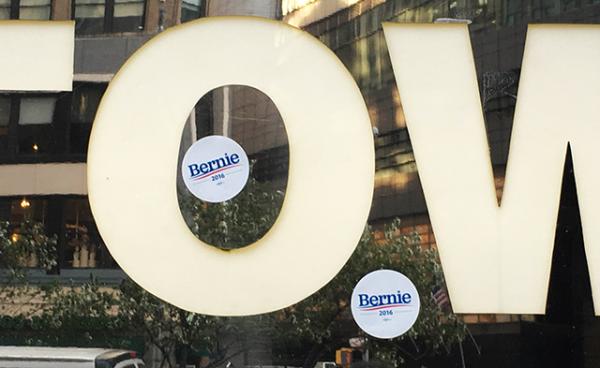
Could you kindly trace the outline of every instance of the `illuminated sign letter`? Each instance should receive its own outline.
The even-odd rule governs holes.
[[[276,310],[300,301],[327,283],[341,268],[352,253],[362,233],[371,205],[374,170],[374,149],[368,113],[359,90],[351,76],[334,54],[309,34],[279,22],[256,18],[233,17],[229,18],[206,18],[169,29],[151,40],[131,57],[113,79],[99,107],[91,134],[88,158],[89,195],[93,213],[102,236],[117,262],[141,286],[161,298],[187,310],[214,315],[249,315]],[[281,113],[288,134],[289,148],[289,174],[285,200],[279,216],[272,229],[256,243],[242,249],[226,252],[201,242],[187,228],[178,206],[176,191],[177,161],[182,130],[188,115],[200,97],[215,88],[229,84],[248,85],[260,90],[271,98]],[[143,164],[148,170],[136,170]]]
[[[568,142],[571,143],[587,260],[589,267],[596,314],[600,314],[600,227],[596,223],[600,217],[600,172],[598,162],[600,152],[600,26],[578,26],[552,25],[530,26],[528,31],[501,207],[497,202],[468,29],[466,25],[415,25],[385,24],[384,29],[420,175],[455,313],[544,313],[549,280],[564,161]]]
[[[0,21],[0,83],[0,90],[11,91],[72,91],[74,48],[74,21],[14,21]]]

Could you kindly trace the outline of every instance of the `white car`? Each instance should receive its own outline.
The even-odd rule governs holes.
[[[139,359],[134,351],[114,349],[90,348],[74,348],[40,347],[0,346],[0,368],[114,368],[145,368],[143,361]]]

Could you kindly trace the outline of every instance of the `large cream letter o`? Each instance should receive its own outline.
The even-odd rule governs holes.
[[[374,150],[368,114],[360,92],[351,76],[336,56],[309,34],[281,23],[257,18],[227,17],[198,20],[161,33],[132,56],[112,81],[99,107],[90,140],[88,159],[89,198],[99,230],[116,261],[140,285],[157,296],[186,310],[213,315],[247,315],[273,311],[300,301],[327,283],[342,267],[353,251],[361,235],[371,204],[374,169]],[[273,100],[282,115],[288,135],[290,154],[287,193],[279,217],[271,230],[259,241],[243,249],[227,252],[200,242],[188,229],[179,210],[176,193],[177,158],[181,133],[187,116],[199,98],[214,88],[229,84],[247,85],[261,90]]]

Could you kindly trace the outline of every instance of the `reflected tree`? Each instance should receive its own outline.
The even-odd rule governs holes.
[[[6,222],[0,222],[0,268],[7,272],[8,282],[23,282],[27,281],[26,276],[28,268],[40,268],[44,270],[49,270],[56,266],[56,250],[57,236],[47,236],[45,230],[43,223],[31,221],[25,221],[16,227],[11,227],[10,223]]]
[[[421,299],[421,312],[416,324],[405,336],[390,340],[369,339],[365,346],[375,360],[391,366],[397,366],[408,360],[418,361],[450,350],[451,346],[461,342],[467,332],[464,323],[445,306],[436,303],[431,291],[444,287],[443,273],[435,250],[421,247],[418,236],[407,236],[399,233],[399,221],[395,221],[381,231],[367,227],[353,255],[335,278],[323,288],[300,303],[270,314],[241,318],[225,318],[206,316],[185,311],[159,299],[129,280],[124,281],[118,288],[107,288],[93,280],[83,285],[59,286],[46,295],[48,307],[44,310],[43,325],[50,331],[73,331],[72,335],[92,345],[108,341],[116,347],[126,343],[124,336],[143,336],[146,341],[161,352],[163,367],[185,366],[190,355],[200,352],[211,357],[206,367],[216,367],[255,347],[250,341],[267,335],[275,360],[263,364],[301,365],[306,368],[313,368],[317,360],[330,360],[334,350],[347,344],[348,338],[362,335],[352,320],[350,312],[350,296],[355,285],[365,274],[378,269],[392,269],[401,272],[411,279],[419,291]],[[227,250],[250,244],[263,236],[275,221],[284,198],[284,194],[250,178],[247,188],[236,199],[220,204],[208,204],[185,198],[181,199],[182,212],[195,235],[207,242]],[[43,243],[51,247],[56,239],[41,236],[41,229],[34,227],[22,231],[22,247]],[[17,243],[8,238],[7,228],[0,228],[0,250],[7,255],[2,261],[22,259],[22,252],[12,248]],[[38,253],[38,261],[46,267],[52,267],[54,263],[46,259],[45,253]],[[107,339],[121,334],[121,339]]]
[[[179,195],[180,207],[184,218],[189,228],[198,238],[207,243],[226,250],[240,248],[256,241],[263,237],[272,226],[278,215],[284,199],[284,193],[280,190],[275,189],[268,183],[262,183],[250,176],[244,190],[237,196],[231,200],[220,203],[210,203],[204,202],[192,196],[187,190]]]
[[[366,339],[367,343],[364,348],[369,349],[375,359],[390,366],[397,366],[406,360],[419,361],[430,356],[450,351],[452,345],[462,342],[467,332],[465,323],[452,313],[448,305],[437,303],[432,293],[436,290],[445,288],[443,274],[436,250],[422,247],[418,235],[408,236],[400,234],[399,227],[401,221],[397,220],[379,233],[367,227],[352,257],[332,281],[312,296],[299,303],[280,312],[280,317],[277,322],[280,327],[274,330],[280,333],[276,342],[289,346],[298,345],[299,341],[310,346],[303,358],[302,364],[303,368],[312,368],[324,354],[342,346],[347,346],[349,337],[365,336],[352,321],[350,309],[350,299],[352,291],[360,279],[369,272],[381,269],[390,269],[398,271],[407,276],[415,285],[420,294],[421,306],[419,317],[413,327],[403,336],[390,340]]]
[[[9,222],[0,222],[0,292],[2,303],[0,309],[2,315],[12,315],[24,319],[29,318],[40,313],[39,308],[32,306],[32,302],[43,300],[46,294],[45,289],[30,285],[29,273],[33,270],[51,271],[57,264],[56,249],[57,239],[56,235],[48,236],[42,223],[27,220],[14,227]]]

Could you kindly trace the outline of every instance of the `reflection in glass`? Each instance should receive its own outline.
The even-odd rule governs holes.
[[[9,96],[4,96],[0,95],[0,153],[7,149],[8,141],[9,121],[10,123],[11,100]]]
[[[48,252],[55,253],[54,247],[47,244],[42,240],[42,236],[46,233],[45,228],[47,217],[48,204],[46,200],[35,198],[22,197],[22,198],[0,199],[0,222],[4,222],[1,227],[7,230],[3,237],[8,236],[11,245],[2,244],[6,253],[0,252],[0,256],[6,257],[7,263],[0,257],[0,267],[7,267],[12,269],[16,263],[22,267],[36,268],[41,267],[48,269],[55,265],[53,254],[48,255]],[[45,249],[45,245],[50,246]],[[4,227],[7,223],[8,227]]]
[[[144,0],[115,0],[115,4],[114,15],[116,17],[138,17],[143,15],[144,9]]]
[[[23,197],[24,198],[10,200],[10,215],[8,219],[10,223],[16,226],[21,223],[27,221],[33,221],[45,223],[47,215],[47,210],[48,204],[46,199],[38,199]]]
[[[138,318],[136,326],[155,327],[149,323],[162,323],[156,338],[165,338],[165,331],[184,332],[189,341],[174,343],[166,354],[180,365],[191,364],[240,367],[274,365],[314,368],[326,368],[325,362],[335,361],[338,349],[353,360],[342,368],[427,367],[600,367],[597,345],[600,340],[600,323],[593,313],[571,155],[567,156],[546,315],[490,314],[453,315],[442,284],[443,271],[434,259],[436,243],[420,183],[401,100],[396,87],[381,27],[382,22],[420,23],[443,22],[468,22],[499,203],[501,202],[527,24],[535,23],[599,23],[600,0],[542,0],[374,1],[286,0],[282,1],[226,2],[233,10],[279,6],[286,19],[302,14],[299,27],[314,35],[340,58],[361,88],[374,128],[377,172],[370,220],[373,232],[367,233],[344,269],[328,286],[307,300],[271,314],[238,319],[195,315],[158,300],[140,289],[120,289],[134,301],[129,307],[139,307],[139,299],[159,318]],[[285,130],[275,107],[267,97],[247,87],[230,86],[209,92],[197,103],[182,133],[181,156],[193,141],[211,134],[224,134],[241,143],[253,161],[252,178],[245,192],[224,204],[207,204],[189,196],[182,185],[177,186],[181,210],[192,232],[210,244],[227,249],[246,245],[263,236],[277,218],[286,189],[288,152]],[[388,341],[371,340],[355,327],[348,313],[348,298],[358,277],[378,267],[394,267],[420,282],[422,296],[429,303],[420,327],[401,338]],[[116,267],[97,236],[85,198],[30,198],[0,198],[0,217],[16,223],[30,217],[47,223],[63,235],[61,267]],[[49,103],[28,95],[19,109],[20,94],[8,96],[0,96],[0,148],[6,144],[10,127],[15,151],[33,153],[34,143],[41,151],[50,146],[41,139],[57,135]],[[72,0],[79,35],[138,30],[143,25],[144,9],[141,1]],[[84,152],[101,87],[91,86],[73,90],[73,104],[64,115],[71,152]],[[202,16],[205,0],[180,0],[181,23]],[[21,17],[25,17],[24,4],[39,4],[34,13],[40,18],[46,17],[46,1],[21,1]],[[0,0],[0,19],[9,19],[14,1]],[[401,220],[393,232],[383,231],[396,217]],[[474,222],[465,219],[465,228],[455,230],[468,233]],[[106,331],[90,331],[96,342]],[[444,63],[444,54],[439,54],[439,63]],[[61,111],[57,100],[55,115]]]
[[[141,30],[143,28],[144,20],[143,20],[145,5],[145,0],[115,0],[113,26],[112,32],[133,32]]]
[[[143,29],[146,0],[74,0],[74,18],[76,21],[76,32],[79,34],[97,34],[119,32],[136,32]]]
[[[75,0],[75,19],[86,18],[103,18],[105,13],[105,0]]]
[[[52,125],[56,101],[56,97],[52,96],[45,96],[41,97],[21,97],[20,104],[18,126],[18,151],[21,153],[30,153],[34,154],[43,153],[49,153],[53,152],[55,143]]]
[[[305,22],[300,27],[317,37],[336,53],[355,78],[365,98],[375,130],[377,165],[374,199],[369,222],[376,227],[383,226],[396,216],[401,219],[401,233],[417,232],[424,247],[436,247],[428,216],[402,108],[381,29],[381,22],[419,23],[444,22],[468,23],[479,82],[498,200],[501,204],[503,187],[527,24],[536,23],[598,23],[598,0],[537,0],[528,2],[501,0],[434,1],[417,3],[389,0],[379,3],[363,1],[336,7],[325,1],[317,1],[288,15],[291,20],[295,15]],[[599,365],[593,345],[598,341],[598,320],[593,314],[581,234],[572,168],[569,156],[566,164],[556,241],[546,316],[507,314],[476,314],[459,316],[469,327],[463,344],[429,358],[403,346],[403,362],[385,360],[392,365],[440,367],[457,366],[482,367],[524,366],[579,367]],[[444,55],[440,53],[439,62],[444,63]]]
[[[36,20],[49,20],[51,13],[51,0],[20,0],[19,7],[19,19]]]
[[[105,0],[74,0],[74,18],[76,22],[76,32],[79,34],[88,34],[103,33],[104,29],[105,5]]]
[[[5,19],[10,19],[11,11],[11,0],[0,0],[0,20]]]
[[[19,120],[18,125],[24,125],[51,124],[56,101],[56,97],[26,97],[21,99],[20,107]]]
[[[87,198],[76,198],[74,199],[65,199],[64,204],[64,228],[65,248],[63,257],[65,258],[64,267],[81,268],[106,268],[114,266],[114,262],[108,253],[101,239],[92,216]]]
[[[204,15],[203,12],[204,12],[205,0],[182,0],[181,7],[181,23],[196,19]]]
[[[8,221],[12,232],[17,232],[23,223],[30,221],[40,223],[44,226],[47,235],[57,235],[58,241],[57,248],[60,268],[116,268],[116,264],[110,255],[100,236],[91,213],[87,197],[59,196],[49,196],[45,197],[33,196],[24,196],[22,197],[0,197],[0,221]]]
[[[246,186],[235,198],[222,203],[209,203],[201,201],[189,193],[178,173],[178,191],[180,206],[184,219],[194,234],[203,241],[223,249],[231,249],[243,247],[258,240],[271,228],[277,217],[283,202],[287,178],[288,154],[287,135],[279,112],[268,96],[253,88],[244,86],[225,86],[214,90],[201,98],[190,115],[183,132],[180,153],[179,166],[186,150],[195,141],[207,135],[222,135],[231,138],[243,147],[251,162],[250,177]]]
[[[101,99],[106,88],[105,84],[77,84],[73,90],[71,102],[69,136],[69,148],[71,153],[86,153],[92,125],[95,115]]]

